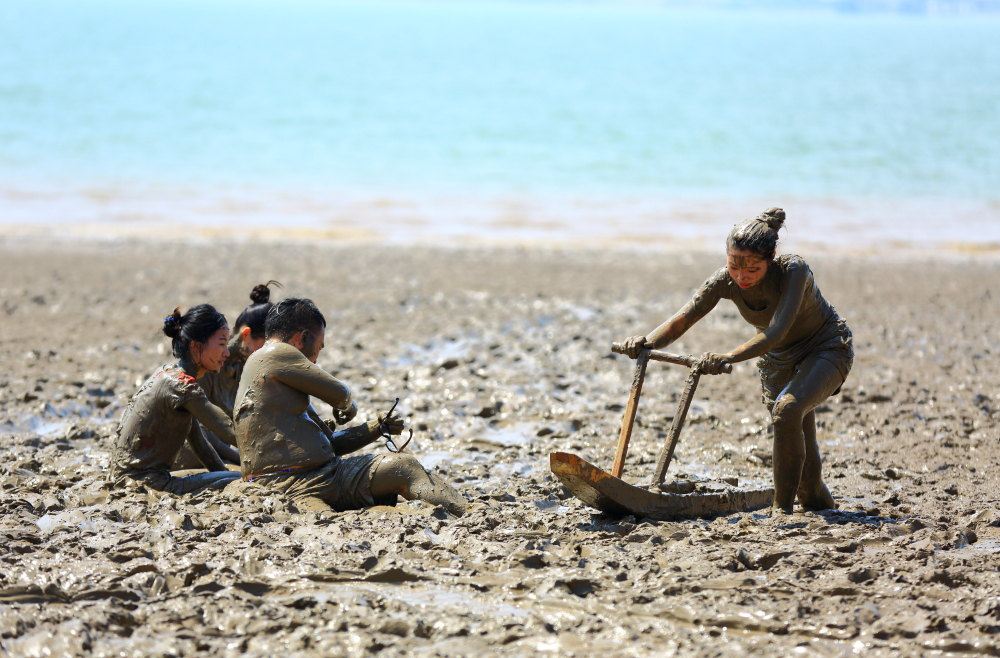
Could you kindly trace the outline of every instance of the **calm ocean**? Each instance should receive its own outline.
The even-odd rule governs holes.
[[[949,17],[809,13],[673,11],[656,6],[567,3],[239,1],[235,0],[4,0],[0,5],[0,224],[163,222],[348,225],[364,230],[388,216],[419,231],[478,234],[511,226],[553,228],[554,236],[595,227],[641,233],[638,222],[683,223],[699,213],[742,216],[764,204],[796,207],[818,226],[878,222],[878,234],[899,240],[1000,241],[1000,17],[984,15]]]

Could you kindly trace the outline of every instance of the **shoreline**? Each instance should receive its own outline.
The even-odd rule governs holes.
[[[1000,258],[1000,199],[883,198],[763,197],[726,198],[625,192],[618,194],[448,194],[434,192],[385,194],[377,191],[229,187],[211,190],[189,186],[131,188],[95,186],[63,190],[29,190],[8,186],[0,186],[0,239],[48,239],[53,235],[71,241],[223,241],[276,243],[371,244],[468,247],[499,246],[656,251],[712,251],[722,244],[732,224],[772,206],[784,207],[789,218],[782,233],[782,244],[789,250],[818,251],[823,253],[884,255],[888,253],[924,257],[936,253]]]
[[[519,251],[579,254],[598,253],[628,257],[660,254],[670,256],[708,256],[724,253],[724,234],[716,242],[707,239],[615,240],[591,238],[552,240],[519,238],[439,239],[432,236],[402,239],[380,239],[357,230],[328,230],[288,227],[244,231],[238,236],[224,229],[175,225],[154,230],[151,226],[122,231],[119,226],[112,236],[105,226],[82,227],[52,235],[53,228],[13,229],[0,224],[0,246],[20,245],[31,248],[69,250],[90,247],[142,248],[152,245],[188,246],[200,248],[208,246],[244,247],[305,247],[334,250],[360,248],[380,248],[452,251]],[[782,239],[777,252],[824,258],[865,261],[906,262],[925,260],[948,262],[1000,262],[1000,242],[924,244],[896,240],[864,245],[831,245],[818,242]]]

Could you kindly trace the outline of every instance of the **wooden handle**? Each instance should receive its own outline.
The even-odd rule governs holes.
[[[648,352],[648,360],[674,364],[692,368],[700,362],[699,358],[689,355],[683,355],[671,353],[659,350],[652,350],[644,347],[639,353]],[[624,343],[612,343],[611,350],[613,353],[626,355]],[[726,364],[722,371],[728,374],[732,372],[732,364]]]
[[[642,387],[647,364],[649,358],[647,350],[637,358],[633,381],[624,413],[617,446],[616,453],[611,472],[614,477],[621,477],[627,453]]]

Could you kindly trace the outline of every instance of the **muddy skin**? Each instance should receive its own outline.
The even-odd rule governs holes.
[[[771,262],[763,279],[751,288],[743,290],[731,279],[727,268],[722,268],[709,278],[678,313],[647,336],[645,341],[632,339],[631,344],[644,343],[647,347],[661,348],[677,339],[689,328],[706,315],[724,298],[733,301],[742,317],[758,330],[758,334],[728,355],[708,355],[710,363],[733,363],[757,357],[762,384],[762,399],[772,416],[773,431],[774,511],[791,513],[796,495],[805,509],[816,510],[837,508],[833,498],[822,479],[821,460],[815,434],[814,408],[839,391],[853,363],[852,335],[847,325],[822,295],[807,264],[799,256],[783,255]]]
[[[132,397],[119,423],[112,454],[109,479],[119,485],[129,479],[139,481],[154,489],[179,494],[193,493],[206,488],[218,488],[237,478],[238,474],[228,471],[223,461],[201,431],[201,424],[221,436],[233,436],[232,421],[218,408],[209,401],[191,373],[198,369],[183,360],[178,363],[163,366],[144,382]],[[186,439],[197,457],[211,473],[194,476],[172,476],[169,470]]]
[[[236,395],[245,362],[248,356],[244,350],[238,331],[229,341],[229,356],[220,372],[206,372],[197,382],[205,392],[208,399],[232,418]],[[228,444],[227,439],[221,438],[212,431],[202,428],[205,437],[223,460],[227,463],[239,466],[240,460],[235,440],[235,433],[225,435],[233,442]],[[188,444],[184,444],[172,464],[172,470],[190,469],[199,467],[201,463]]]
[[[411,455],[369,455],[340,457],[373,442],[380,434],[380,424],[377,420],[358,427],[334,432],[327,422],[321,420],[309,403],[310,396],[315,396],[338,410],[348,410],[352,404],[350,388],[308,360],[299,349],[281,341],[269,341],[247,360],[237,399],[236,424],[244,478],[282,493],[296,501],[306,501],[311,509],[320,500],[339,511],[374,506],[376,502],[393,503],[397,495],[443,505],[450,512],[461,515],[465,503],[456,491],[425,471]],[[387,469],[380,466],[387,460]]]
[[[335,454],[339,456],[345,455],[361,449],[374,442],[380,437],[379,424],[378,420],[371,420],[364,424],[336,431],[336,421],[332,419],[328,420],[322,420],[311,403],[307,408],[306,413],[320,429],[330,442]]]
[[[386,498],[398,495],[408,500],[420,500],[444,507],[449,512],[457,516],[464,514],[467,508],[467,501],[451,486],[440,478],[424,469],[417,459],[409,454],[396,453],[383,456],[374,467],[371,479],[371,492],[376,499]]]
[[[754,264],[757,259],[744,255],[730,255],[729,259],[735,267],[740,268],[745,268],[749,267]]]

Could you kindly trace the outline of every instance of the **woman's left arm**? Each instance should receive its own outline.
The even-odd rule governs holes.
[[[215,472],[228,470],[225,464],[201,430],[199,423],[195,421],[191,423],[187,439],[193,451],[209,472],[210,471]]]
[[[238,450],[232,446],[237,443],[232,419],[219,407],[211,402],[203,394],[188,400],[183,407],[193,416],[196,424],[200,423],[211,432],[211,439],[207,438],[199,431],[203,438],[223,460],[239,465],[240,461]]]
[[[809,268],[803,266],[790,269],[787,273],[787,279],[775,312],[768,327],[763,331],[759,332],[752,338],[727,354],[719,355],[708,355],[709,365],[706,372],[711,374],[711,364],[717,361],[721,363],[737,363],[761,356],[780,344],[787,335],[794,322],[801,304],[810,274]]]

